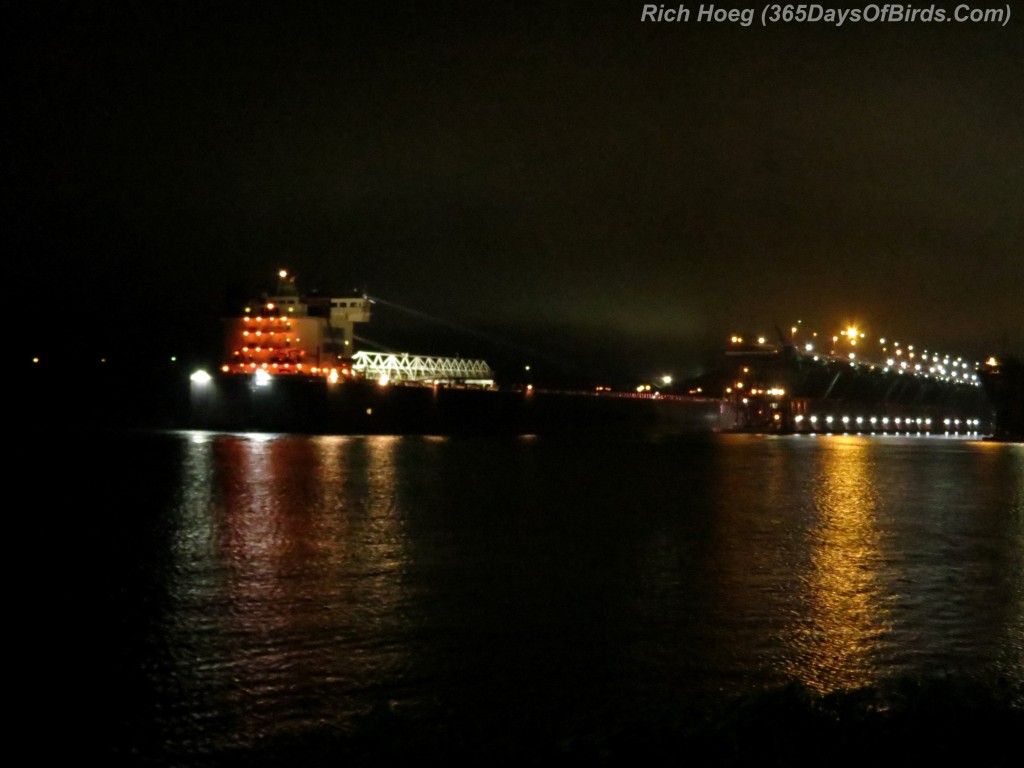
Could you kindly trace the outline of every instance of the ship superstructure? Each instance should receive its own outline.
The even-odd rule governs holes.
[[[340,297],[305,296],[299,293],[294,276],[281,269],[276,292],[249,303],[241,316],[225,319],[225,361],[221,368],[224,373],[245,374],[263,370],[266,374],[315,375],[334,377],[352,375],[351,359],[355,351],[355,324],[369,322],[371,315],[371,301],[365,296],[355,295]]]
[[[381,384],[425,384],[490,388],[494,386],[494,373],[485,361],[417,354],[356,350],[355,325],[370,322],[373,302],[366,294],[326,297],[299,293],[295,277],[286,270],[279,270],[276,293],[249,302],[240,316],[225,320],[225,360],[221,367],[221,373],[257,375],[260,383],[266,383],[268,375],[319,376],[334,382],[348,378],[373,380]]]

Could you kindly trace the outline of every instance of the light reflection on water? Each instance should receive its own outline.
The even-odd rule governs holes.
[[[615,443],[378,437],[264,437],[194,434],[155,437],[124,450],[169,462],[180,479],[177,493],[150,512],[170,533],[140,553],[162,595],[151,627],[129,634],[142,664],[158,748],[178,757],[248,747],[274,736],[327,727],[343,729],[381,705],[427,717],[584,719],[609,706],[641,714],[795,679],[822,693],[874,684],[897,675],[992,671],[1024,683],[1024,446],[852,437],[771,439],[731,436],[681,443]],[[134,483],[145,490],[149,462],[139,459]]]
[[[366,708],[361,703],[345,706],[349,693],[362,690],[372,700],[374,688],[406,665],[407,647],[397,641],[405,592],[400,571],[407,557],[396,487],[396,438],[357,440],[330,437],[258,439],[220,434],[209,440],[192,438],[182,467],[183,495],[173,512],[178,517],[169,577],[172,606],[164,626],[170,668],[160,671],[182,691],[172,704],[181,720],[166,738],[182,752],[205,747],[194,724],[209,722],[215,739],[238,747],[253,744],[269,732],[340,721]],[[309,703],[331,700],[330,710]]]
[[[794,653],[791,671],[801,681],[821,692],[842,688],[860,687],[874,682],[880,672],[871,655],[889,625],[880,572],[883,567],[876,517],[878,501],[869,443],[855,438],[840,437],[825,443],[817,454],[814,479],[814,506],[818,519],[810,532],[811,564],[803,578],[805,615],[803,626],[793,641]]]

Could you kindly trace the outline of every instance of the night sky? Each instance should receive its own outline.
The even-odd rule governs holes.
[[[136,2],[5,4],[7,214],[3,238],[18,283],[10,287],[29,313],[22,355],[200,356],[217,347],[218,321],[233,298],[273,288],[279,265],[296,272],[301,286],[339,293],[354,286],[387,300],[362,335],[415,352],[481,354],[500,362],[562,360],[599,375],[692,374],[731,333],[787,327],[797,320],[828,331],[854,320],[871,332],[958,354],[1024,350],[1024,10],[1004,27],[977,23],[817,24],[640,23],[643,2],[558,2],[278,3]]]

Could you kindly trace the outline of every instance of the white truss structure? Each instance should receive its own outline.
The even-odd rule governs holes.
[[[484,360],[438,357],[401,353],[379,353],[360,351],[353,355],[353,370],[362,374],[364,378],[394,382],[438,383],[458,383],[489,387],[493,385],[494,372]]]

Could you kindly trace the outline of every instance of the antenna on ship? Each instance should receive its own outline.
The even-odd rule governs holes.
[[[277,295],[282,296],[298,296],[298,291],[295,276],[290,273],[287,269],[282,268],[278,272],[278,276]]]

